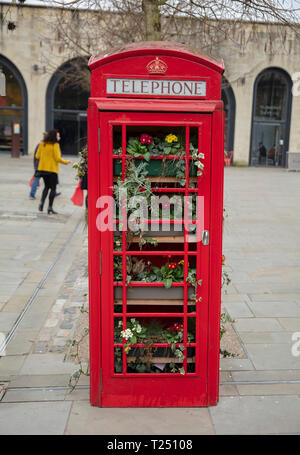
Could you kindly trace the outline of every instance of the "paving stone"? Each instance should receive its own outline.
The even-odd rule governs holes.
[[[236,319],[234,326],[238,332],[271,332],[282,331],[282,327],[276,319],[272,318],[243,318],[241,319]]]
[[[24,332],[19,332],[17,331],[14,335],[13,337],[6,348],[6,355],[23,355],[27,354],[31,351],[33,343],[33,339],[28,338]]]
[[[19,326],[20,331],[21,330],[36,330],[40,328],[46,318],[47,313],[30,312],[28,311],[25,315]]]
[[[12,376],[8,386],[11,388],[23,388],[28,387],[32,388],[39,387],[67,387],[69,382],[70,374],[60,374],[34,375],[30,374],[28,375],[20,375]],[[83,382],[79,381],[80,385]],[[85,385],[89,385],[86,382]]]
[[[63,322],[60,326],[61,329],[71,329],[73,326],[73,324],[68,322]]]
[[[246,303],[242,302],[225,302],[224,305],[231,318],[235,319],[238,318],[250,318],[254,316],[252,312],[250,310]]]
[[[2,403],[22,402],[22,403],[29,402],[40,402],[63,401],[79,401],[83,400],[88,401],[89,399],[89,389],[87,388],[82,389],[80,388],[73,390],[68,387],[68,385],[62,387],[58,387],[48,388],[42,389],[42,388],[33,390],[29,388],[27,389],[17,389],[11,390],[11,386],[7,389],[3,399],[2,398]]]
[[[57,346],[53,345],[49,348],[49,352],[52,353],[61,353],[65,351],[65,345],[61,346]]]
[[[245,346],[249,357],[257,370],[278,370],[293,369],[300,370],[300,357],[293,357],[291,349],[291,345],[285,344],[246,344]]]
[[[237,386],[229,384],[228,385],[224,384],[221,384],[219,388],[219,396],[235,396],[239,394],[237,387]]]
[[[0,313],[0,332],[8,333],[11,330],[19,315],[20,314],[13,312],[15,313],[3,312],[5,313]]]
[[[64,313],[74,315],[76,312],[76,308],[65,308],[64,311]]]
[[[300,383],[296,384],[258,384],[240,385],[236,385],[237,390],[239,395],[252,396],[257,396],[280,395],[300,395]],[[300,432],[300,427],[299,430]]]
[[[45,323],[45,327],[47,328],[51,328],[56,326],[58,324],[59,320],[57,317],[52,317],[48,319],[47,319]]]
[[[65,346],[67,342],[68,341],[63,338],[54,338],[53,342],[54,346]]]
[[[69,362],[64,362],[64,355],[62,354],[46,353],[48,354],[32,354],[28,355],[25,361],[21,370],[20,369],[20,374],[24,375],[29,374],[35,375],[36,374],[40,375],[43,374],[56,374],[59,372],[60,374],[67,373],[73,373],[76,369],[76,364]]]
[[[251,396],[241,396],[237,397],[221,397],[218,406],[209,408],[209,411],[217,434],[253,435],[276,434],[300,434],[300,397],[296,396],[267,396],[263,397]]]
[[[244,344],[264,344],[275,343],[273,344],[291,343],[293,332],[239,332],[239,336]]]
[[[228,358],[224,358],[220,360],[220,370],[227,371],[232,371],[249,370],[253,370],[254,368],[253,364],[252,363],[249,359],[242,359]]]
[[[71,402],[62,401],[64,402],[48,402],[18,403],[1,403],[0,408],[0,434],[5,435],[63,435],[64,433],[71,407]]]
[[[48,343],[46,342],[39,342],[35,344],[33,351],[33,353],[43,353],[47,352],[48,347]]]
[[[300,332],[300,318],[294,317],[296,318],[278,318],[278,320],[280,324],[285,330],[293,332]]]
[[[2,401],[4,403],[13,403],[38,402],[65,401],[67,393],[66,389],[58,389],[52,388],[54,389],[34,390],[29,389],[11,390],[7,390],[5,395]]]
[[[219,374],[219,379],[220,383],[223,382],[228,382],[232,381],[232,376],[231,372],[227,371],[220,371]]]
[[[8,301],[4,307],[2,311],[5,312],[15,312],[20,313],[25,307],[28,301],[28,299],[23,297],[24,296],[11,296]]]
[[[15,375],[20,371],[23,364],[25,360],[25,356],[19,355],[20,356],[15,355],[13,356],[6,356],[0,357],[0,380],[9,380],[11,375]]]
[[[279,317],[295,317],[300,316],[300,305],[294,302],[285,302],[279,301],[277,302],[252,302],[248,304],[250,308],[256,317],[272,317],[270,318]]]
[[[209,434],[214,434],[214,430],[209,413],[207,408],[172,408],[171,410],[166,408],[102,408],[92,407],[89,402],[85,401],[80,402],[74,402],[72,408],[66,431],[66,434],[87,435],[141,435],[145,434],[158,435],[175,435],[182,434],[186,435]],[[172,417],[170,420],[170,411]]]
[[[39,341],[44,341],[48,342],[51,338],[52,332],[51,333],[51,328],[46,328],[44,327],[40,332],[38,337]]]
[[[236,371],[232,372],[232,377],[234,381],[244,381],[248,382],[259,381],[292,381],[299,380],[300,376],[300,370],[294,370],[264,370],[258,371],[260,370],[250,371]]]
[[[66,338],[70,337],[71,331],[68,329],[60,329],[57,333],[57,337],[62,337]]]

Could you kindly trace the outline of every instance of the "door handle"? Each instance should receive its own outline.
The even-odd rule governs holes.
[[[209,243],[209,232],[208,230],[204,230],[202,233],[202,242],[204,246],[207,246]]]

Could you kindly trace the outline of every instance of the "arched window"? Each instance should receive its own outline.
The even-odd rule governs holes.
[[[20,150],[23,154],[27,154],[27,91],[24,80],[19,71],[12,62],[0,55],[0,66],[5,76],[6,82],[6,96],[0,96],[0,152],[11,152],[13,135],[14,131],[20,131]]]
[[[292,83],[290,76],[284,71],[278,68],[269,68],[260,73],[256,79],[254,87],[251,138],[250,155],[249,164],[261,166],[280,166],[285,167],[286,161],[286,152],[288,149],[290,126],[291,103],[292,99],[291,93]]]
[[[77,154],[87,142],[87,121],[86,110],[88,105],[89,89],[89,72],[86,59],[75,59],[65,64],[58,69],[52,77],[48,86],[46,98],[46,129],[49,130],[55,128],[59,130],[61,135],[61,141],[60,143],[63,154]]]
[[[222,100],[224,104],[225,118],[225,150],[229,152],[234,150],[234,141],[235,119],[235,114],[236,106],[234,94],[230,84],[224,76],[222,82],[222,90],[221,94]]]

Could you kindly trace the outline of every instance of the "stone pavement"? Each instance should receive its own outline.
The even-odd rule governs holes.
[[[61,196],[54,202],[59,215],[51,216],[37,212],[38,201],[28,200],[29,182],[32,172],[32,157],[12,158],[0,154],[0,331],[8,337],[6,355],[0,358],[0,434],[146,434],[150,435],[229,434],[300,434],[300,356],[292,355],[293,334],[300,331],[300,211],[300,174],[279,169],[225,168],[225,205],[227,213],[224,230],[224,251],[227,267],[232,280],[223,299],[223,307],[235,320],[233,328],[245,353],[244,358],[227,358],[221,360],[220,404],[213,408],[139,409],[104,409],[91,407],[88,398],[88,377],[82,376],[76,389],[71,394],[68,385],[70,375],[78,368],[70,356],[68,341],[75,336],[82,317],[80,308],[87,305],[87,241],[82,208],[74,207],[69,200],[75,186],[72,166],[61,166]]]

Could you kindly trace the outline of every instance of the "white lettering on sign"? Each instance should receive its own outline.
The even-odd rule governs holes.
[[[179,80],[137,79],[125,79],[107,78],[107,94],[132,95],[148,95],[192,97],[199,96],[203,97],[206,96],[206,81],[188,80]]]

